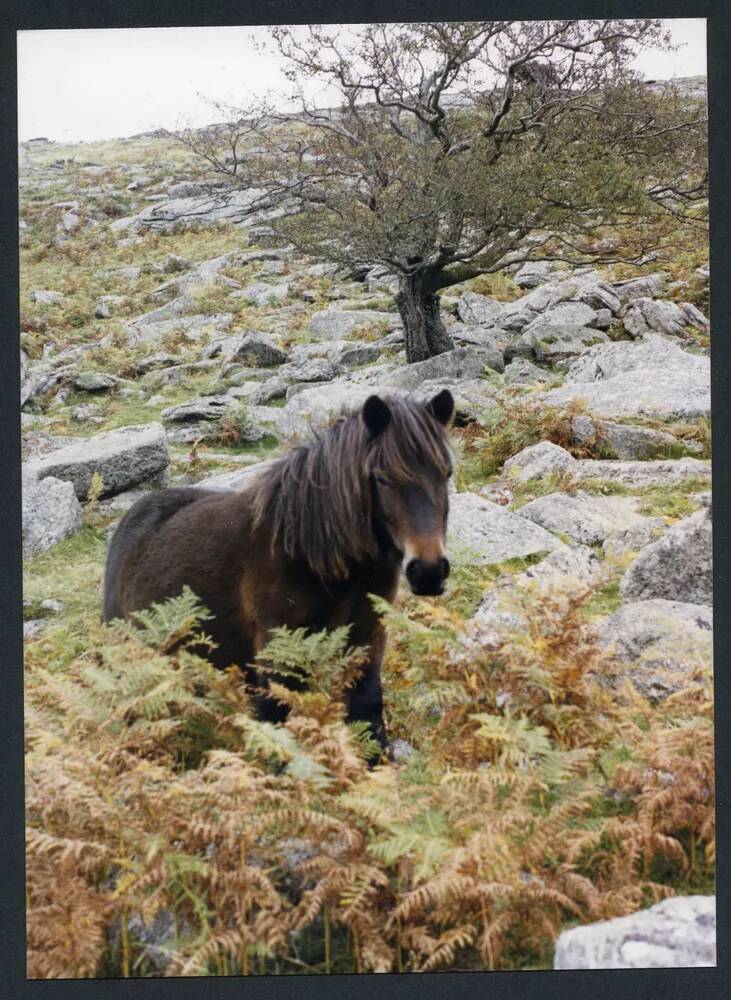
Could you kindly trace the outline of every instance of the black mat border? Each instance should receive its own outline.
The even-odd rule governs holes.
[[[729,786],[731,775],[731,544],[731,408],[725,403],[731,380],[731,348],[728,318],[731,308],[731,8],[722,2],[670,0],[655,3],[535,0],[493,0],[489,3],[466,0],[373,0],[369,4],[327,0],[296,4],[279,0],[184,2],[129,0],[123,4],[102,0],[5,1],[0,17],[0,122],[4,139],[0,160],[0,300],[0,715],[0,998],[195,998],[201,1000],[235,997],[269,1000],[339,998],[346,990],[349,1000],[379,996],[409,1000],[445,996],[463,1000],[480,997],[572,1000],[592,993],[603,998],[629,1000],[673,996],[673,1000],[731,996],[731,905],[731,824]],[[416,975],[168,979],[32,981],[25,980],[21,589],[17,209],[16,29],[195,26],[314,22],[347,23],[382,20],[453,20],[489,17],[536,19],[552,17],[708,17],[708,71],[711,136],[711,308],[714,336],[712,355],[716,718],[718,787],[718,966],[714,969],[557,972],[443,973]]]

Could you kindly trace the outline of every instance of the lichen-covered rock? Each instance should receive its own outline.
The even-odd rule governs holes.
[[[112,277],[119,280],[126,281],[136,281],[142,272],[142,267],[134,265],[125,265],[117,267],[94,271],[93,278],[105,278]]]
[[[586,273],[572,276],[560,283],[559,287],[563,299],[587,304],[595,310],[609,309],[613,315],[619,311],[621,304],[619,298],[612,286],[601,277],[597,272],[590,271]]]
[[[520,482],[525,482],[531,479],[540,478],[554,474],[562,475],[573,474],[578,465],[577,460],[565,449],[549,441],[543,441],[523,449],[504,463],[503,472],[506,479],[514,479]]]
[[[532,289],[553,279],[560,270],[562,266],[552,261],[529,261],[522,265],[516,272],[513,277],[515,284],[524,289]]]
[[[561,280],[553,280],[543,283],[527,294],[512,302],[504,304],[504,308],[496,318],[496,324],[506,330],[521,332],[539,315],[563,303],[582,303],[594,310],[608,309],[612,315],[620,309],[620,301],[611,286],[604,281],[595,271],[582,274],[575,274]]]
[[[493,325],[503,309],[503,303],[493,298],[473,292],[467,291],[458,299],[457,310],[460,320],[469,326],[488,326]]]
[[[715,896],[689,896],[670,898],[632,915],[565,930],[558,938],[555,948],[554,969],[629,969],[716,966],[716,925]]]
[[[178,255],[169,252],[162,261],[162,268],[164,272],[169,274],[174,273],[181,273],[189,270],[194,266],[188,258]]]
[[[681,442],[670,433],[647,427],[597,420],[584,413],[573,417],[571,425],[572,443],[583,448],[598,448],[605,454],[624,460],[646,460],[677,451],[681,446],[693,451],[694,445],[688,442]],[[698,443],[697,450],[702,447]]]
[[[653,334],[634,344],[622,342],[602,344],[590,348],[569,366],[563,386],[545,392],[542,398],[545,405],[560,406],[581,401],[592,414],[602,418],[634,417],[639,416],[693,418],[710,415],[710,358],[685,352],[670,341]]]
[[[594,545],[602,542],[612,532],[621,527],[644,523],[647,519],[636,512],[637,499],[627,497],[601,497],[582,492],[572,493],[556,492],[529,502],[519,509],[520,515],[551,531],[567,535],[575,541],[585,545]]]
[[[128,300],[125,296],[113,295],[102,295],[97,301],[95,308],[95,317],[101,319],[109,318],[116,312],[126,304]]]
[[[63,293],[53,290],[36,289],[31,291],[30,296],[31,301],[41,305],[50,305],[62,301],[64,297]]]
[[[164,409],[161,414],[163,420],[167,423],[185,423],[201,421],[217,421],[227,414],[237,412],[241,405],[234,397],[226,395],[197,397],[181,404]]]
[[[554,328],[567,327],[593,327],[597,320],[598,312],[583,301],[568,301],[566,302],[559,302],[546,310],[526,328],[526,334],[533,329],[537,329],[548,324]]]
[[[283,364],[286,360],[286,355],[277,346],[272,339],[264,334],[252,331],[247,333],[240,339],[233,352],[231,360],[247,365],[266,367],[271,367]]]
[[[314,387],[320,388],[327,385],[327,381],[306,383],[294,383],[287,385],[285,397],[288,400],[309,388]]]
[[[195,306],[195,300],[190,296],[185,294],[174,297],[158,308],[151,310],[136,317],[130,321],[130,325],[141,327],[158,323],[163,321],[185,316],[191,313]],[[166,288],[171,287],[167,284]]]
[[[342,413],[355,409],[376,391],[372,385],[334,382],[319,386],[306,387],[291,397],[282,411],[281,432],[285,438],[296,436],[301,439],[310,439],[313,432],[320,432]]]
[[[527,385],[550,382],[554,380],[554,376],[544,369],[539,367],[526,358],[516,357],[506,365],[503,374],[506,385]]]
[[[680,308],[684,315],[688,324],[696,326],[701,329],[706,329],[710,326],[708,318],[692,303],[686,302],[681,304]]]
[[[232,297],[245,299],[258,306],[276,305],[284,301],[288,297],[290,289],[289,281],[272,284],[265,282],[253,282],[232,293]]]
[[[467,326],[460,322],[456,322],[448,325],[448,332],[455,346],[473,346],[487,348],[492,348],[504,356],[504,352],[511,342],[511,336],[504,331],[497,327],[475,326]]]
[[[621,677],[628,677],[644,697],[655,699],[661,698],[684,688],[689,671],[702,667],[710,667],[712,660],[712,610],[710,606],[660,599],[651,599],[626,604],[596,626],[599,640],[614,658],[627,666],[621,673]]]
[[[80,391],[92,393],[98,393],[107,392],[115,388],[119,381],[113,376],[106,373],[98,372],[81,372],[74,378],[74,387]]]
[[[645,547],[627,570],[619,586],[623,599],[628,602],[658,598],[708,605],[712,604],[712,524],[710,508],[703,508],[673,525],[659,540]]]
[[[296,362],[291,362],[280,369],[279,374],[283,379],[306,383],[331,381],[344,373],[344,367],[326,358],[311,358]]]
[[[285,379],[276,376],[263,382],[251,380],[239,382],[227,390],[226,395],[235,399],[244,400],[253,405],[262,406],[274,400],[285,398],[289,386]]]
[[[129,345],[148,344],[153,345],[159,343],[166,334],[181,333],[187,341],[200,341],[205,334],[209,336],[227,329],[233,321],[233,314],[229,313],[201,314],[181,315],[142,323],[138,320],[126,324],[125,331]]]
[[[675,371],[691,370],[697,368],[707,369],[707,359],[684,350],[675,343],[656,334],[651,334],[636,342],[620,341],[594,346],[571,364],[566,373],[565,383],[601,382],[639,369],[643,371],[660,367]]]
[[[687,315],[674,302],[645,298],[637,298],[630,305],[623,317],[623,324],[628,333],[635,337],[642,337],[649,333],[655,333],[671,336],[683,336],[689,322]]]
[[[620,527],[610,533],[605,539],[602,545],[603,550],[606,555],[621,555],[628,552],[637,552],[646,546],[658,540],[667,529],[668,525],[663,518],[654,518],[650,517],[643,523]]]
[[[265,435],[271,435],[277,438],[283,438],[282,425],[282,416],[284,412],[284,408],[264,405],[251,404],[247,407],[250,419],[256,422],[263,431]]]
[[[406,365],[396,370],[384,380],[384,385],[395,387],[408,391],[413,391],[426,381],[438,379],[473,379],[483,375],[486,369],[502,372],[504,363],[501,353],[495,349],[476,347],[460,347],[416,363]]]
[[[577,357],[591,346],[609,341],[607,335],[600,330],[589,326],[554,318],[553,312],[549,312],[530,323],[518,339],[506,347],[505,356],[509,361],[518,356],[534,358],[538,361],[555,365]],[[570,303],[572,307],[589,309],[581,303]],[[588,310],[595,316],[592,310]]]
[[[362,343],[355,343],[342,349],[335,357],[335,361],[346,368],[351,368],[377,361],[382,353],[382,347],[377,343],[372,344]]]
[[[601,562],[591,548],[581,544],[569,546],[565,545],[556,549],[544,559],[528,567],[514,579],[518,586],[535,585],[541,588],[552,585],[558,579],[569,579],[587,583],[593,580],[601,567]]]
[[[169,200],[156,202],[135,215],[116,220],[108,226],[112,231],[129,230],[135,232],[147,229],[159,232],[167,232],[181,228],[197,228],[225,223],[239,226],[260,225],[292,209],[292,205],[273,206],[262,188],[244,188],[231,191],[220,191],[213,185],[186,181],[168,187],[168,194],[175,195]]]
[[[362,332],[374,329],[381,329],[386,333],[403,326],[399,314],[369,310],[340,310],[333,308],[315,313],[310,320],[309,329],[313,338],[330,340],[337,339],[345,339]]]
[[[136,366],[136,374],[143,376],[152,370],[177,365],[181,362],[181,357],[164,352],[157,352],[146,356],[139,361]]]
[[[72,483],[77,498],[82,500],[87,498],[94,473],[99,472],[103,482],[102,496],[110,496],[132,488],[161,474],[167,469],[170,459],[164,429],[158,422],[144,425],[136,425],[96,435],[52,452],[28,464],[41,480],[49,476]]]
[[[634,300],[644,298],[654,299],[658,297],[664,293],[667,283],[668,275],[663,272],[612,282],[612,288],[624,304]]]
[[[104,419],[99,413],[99,408],[95,403],[78,404],[71,412],[71,420],[78,423],[103,423]]]
[[[563,546],[562,542],[549,532],[527,519],[481,497],[474,493],[458,493],[451,498],[447,542],[463,551],[465,560],[481,564],[496,564],[512,558],[526,557],[541,552],[549,553]]]
[[[72,484],[50,476],[40,479],[34,469],[24,466],[22,470],[22,549],[24,558],[30,558],[47,550],[61,540],[73,534],[81,528],[83,523],[83,513]]]
[[[637,489],[652,486],[680,486],[690,480],[705,479],[710,483],[711,475],[711,466],[709,461],[687,457],[677,459],[659,459],[640,461],[627,461],[596,459],[579,460],[574,470],[577,482],[599,479]]]
[[[42,362],[42,363],[21,365],[21,381],[20,392],[21,408],[29,404],[34,405],[52,389],[65,381],[72,371],[71,366],[64,366],[52,368]]]

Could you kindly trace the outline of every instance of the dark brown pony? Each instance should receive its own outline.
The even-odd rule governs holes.
[[[444,554],[451,458],[446,429],[455,405],[446,389],[427,402],[406,398],[369,397],[359,412],[341,418],[313,443],[299,447],[275,462],[240,492],[222,492],[186,487],[152,492],[135,503],[121,520],[110,545],[105,575],[103,619],[126,618],[155,602],[178,595],[187,584],[214,616],[205,627],[218,646],[208,657],[218,668],[236,664],[246,669],[268,640],[270,629],[283,625],[315,631],[350,625],[349,643],[368,648],[370,658],[348,695],[348,720],[367,720],[372,733],[385,748],[380,669],[385,640],[384,629],[368,598],[369,593],[393,601],[403,561],[410,588],[417,594],[441,594],[450,566]],[[284,717],[282,706],[267,698],[260,700],[261,716],[275,721]]]

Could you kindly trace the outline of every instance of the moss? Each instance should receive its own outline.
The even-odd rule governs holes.
[[[709,480],[700,479],[696,480],[687,480],[682,484],[673,486],[648,488],[638,491],[641,497],[638,507],[638,512],[650,517],[664,517],[674,521],[690,515],[700,507],[700,502],[690,494],[704,492],[710,490],[711,485]]]
[[[581,490],[593,495],[602,496],[619,496],[634,495],[637,491],[620,482],[613,480],[597,477],[593,478],[582,479],[578,485]]]
[[[592,618],[609,616],[620,608],[622,601],[619,578],[604,586],[593,594],[582,610],[586,616]]]
[[[517,510],[525,504],[537,498],[558,492],[572,492],[576,490],[576,483],[569,477],[563,476],[559,473],[552,473],[547,476],[533,479],[523,482],[506,478],[506,483],[512,494],[512,499],[507,508],[512,511]]]

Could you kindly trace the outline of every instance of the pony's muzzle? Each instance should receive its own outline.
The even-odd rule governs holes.
[[[405,573],[412,591],[415,595],[441,595],[444,591],[444,583],[450,572],[450,565],[448,559],[443,556],[433,562],[416,558],[412,558],[405,567]]]

